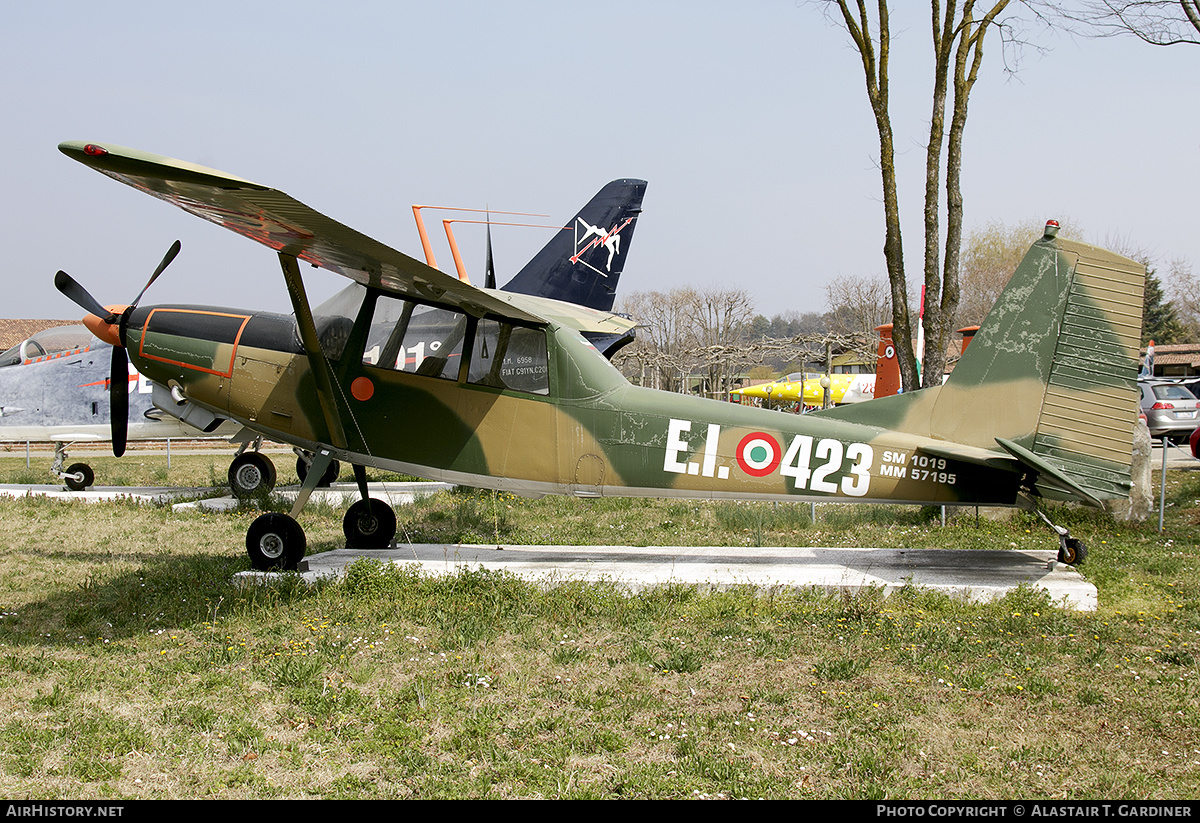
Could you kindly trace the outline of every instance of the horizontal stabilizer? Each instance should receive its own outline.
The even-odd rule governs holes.
[[[1050,459],[1038,456],[1013,442],[1002,438],[996,438],[997,443],[1016,458],[1021,463],[1039,475],[1032,483],[1042,496],[1051,498],[1068,496],[1097,507],[1103,507],[1103,503],[1071,479],[1064,469],[1054,465]]]
[[[991,450],[948,443],[923,443],[920,448],[921,452],[929,455],[985,467],[1010,471],[1020,471],[1019,461],[1012,456]]]

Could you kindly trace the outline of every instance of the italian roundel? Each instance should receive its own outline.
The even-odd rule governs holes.
[[[737,461],[742,470],[751,476],[762,477],[774,472],[781,462],[782,454],[779,444],[771,435],[761,432],[753,432],[742,438],[738,445],[736,452]]]

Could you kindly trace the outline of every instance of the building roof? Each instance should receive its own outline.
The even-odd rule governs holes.
[[[6,350],[16,345],[36,333],[46,329],[60,326],[81,325],[78,320],[47,319],[0,319],[0,351]]]
[[[1169,366],[1185,366],[1192,370],[1200,370],[1200,344],[1194,343],[1155,345],[1154,365],[1156,370]],[[1145,357],[1147,351],[1144,346],[1141,350],[1141,356]]]

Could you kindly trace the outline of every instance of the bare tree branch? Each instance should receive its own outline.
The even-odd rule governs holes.
[[[934,74],[926,154],[923,275],[927,345],[921,383],[928,386],[940,384],[960,295],[959,276],[963,213],[961,182],[964,137],[970,96],[982,65],[986,35],[995,28],[1004,42],[1009,44],[1015,15],[1001,19],[1012,4],[1028,10],[1035,0],[986,0],[930,0]],[[893,333],[904,387],[918,387],[916,356],[912,343],[912,324],[902,246],[891,114],[888,110],[889,5],[887,0],[877,0],[873,18],[865,0],[824,0],[827,18],[838,22],[847,32],[861,57],[870,105],[875,116],[880,143],[880,167],[885,218],[884,253],[891,290]]]
[[[614,356],[614,364],[630,379],[645,386],[682,392],[691,390],[687,379],[700,375],[702,393],[724,399],[734,386],[734,379],[758,365],[824,360],[827,345],[838,353],[853,351],[876,355],[873,327],[865,333],[828,333],[782,336],[752,335],[753,306],[747,292],[739,288],[717,287],[702,289],[684,287],[665,292],[633,292],[623,295],[620,309],[639,323],[637,339]],[[878,293],[884,286],[876,282],[874,295],[867,286],[861,299],[879,312]]]
[[[1056,5],[1056,12],[1063,18],[1080,25],[1077,31],[1085,36],[1096,37],[1134,36],[1150,45],[1165,46],[1185,44],[1200,45],[1200,0],[1090,0],[1081,3]]]

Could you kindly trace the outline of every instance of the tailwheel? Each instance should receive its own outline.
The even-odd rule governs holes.
[[[1059,537],[1060,545],[1057,557],[1058,562],[1070,565],[1077,565],[1083,562],[1088,552],[1086,544],[1080,539],[1071,537],[1067,528],[1053,524],[1038,508],[1034,507],[1034,511]]]
[[[1083,562],[1086,557],[1088,552],[1086,544],[1080,539],[1069,537],[1062,537],[1060,540],[1060,548],[1058,554],[1058,561],[1070,565],[1077,565]]]
[[[65,484],[70,491],[81,491],[93,484],[94,480],[94,474],[92,469],[86,463],[75,463],[68,467],[62,477]]]
[[[274,487],[276,479],[276,471],[274,465],[269,458],[258,452],[246,452],[234,458],[228,472],[228,478],[232,493],[240,499],[269,493]]]
[[[397,529],[395,513],[386,502],[372,498],[365,498],[357,501],[348,509],[343,520],[343,529],[348,548],[373,550],[386,549],[391,543]]]
[[[296,570],[306,551],[306,540],[302,527],[289,515],[278,513],[266,513],[257,518],[248,529],[246,541],[248,554],[253,568],[260,571],[279,570]]]

